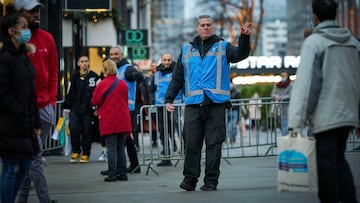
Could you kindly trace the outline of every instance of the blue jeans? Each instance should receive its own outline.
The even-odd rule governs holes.
[[[282,119],[281,122],[282,136],[284,136],[288,135],[288,119]]]
[[[1,202],[4,203],[13,203],[15,200],[17,193],[19,189],[22,184],[25,177],[28,173],[30,169],[32,161],[31,159],[27,159],[11,157],[1,157],[2,161],[2,171],[0,179],[0,188]]]
[[[236,141],[237,130],[238,116],[238,109],[234,109],[228,112],[228,121],[230,125],[230,131],[229,136],[231,144],[232,143]]]

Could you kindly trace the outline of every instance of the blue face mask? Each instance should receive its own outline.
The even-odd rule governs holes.
[[[21,35],[20,36],[16,36],[17,41],[21,44],[28,42],[31,38],[31,33],[30,29],[23,29],[25,30],[21,30],[20,33]]]

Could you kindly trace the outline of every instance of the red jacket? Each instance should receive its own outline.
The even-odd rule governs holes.
[[[109,95],[103,100],[103,96],[105,93],[111,86],[116,79],[116,75],[110,75],[102,80],[95,88],[92,98],[91,102],[98,107],[99,122],[100,134],[102,136],[117,133],[125,133],[129,135],[132,129],[131,124],[130,116],[130,112],[128,106],[128,88],[124,80],[120,80],[117,85]]]
[[[34,44],[36,48],[36,52],[28,55],[35,69],[35,88],[37,99],[38,107],[42,108],[50,104],[54,106],[57,99],[57,89],[58,81],[59,61],[56,47],[55,42],[51,34],[41,29],[37,29],[32,31],[32,36],[29,43]]]

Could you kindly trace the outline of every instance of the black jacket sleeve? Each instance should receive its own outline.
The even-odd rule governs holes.
[[[173,101],[176,97],[181,89],[183,89],[184,83],[185,83],[184,78],[184,72],[182,62],[182,54],[180,54],[174,70],[172,75],[172,79],[166,93],[165,103],[173,103]]]
[[[155,93],[156,89],[155,80],[154,73],[151,77],[151,82],[149,88],[149,99],[151,103],[151,104],[155,104]]]
[[[131,82],[136,80],[137,82],[141,82],[145,79],[144,78],[143,74],[134,68],[135,67],[129,66],[126,70],[125,74],[125,78],[129,81]]]
[[[240,61],[248,57],[250,52],[250,36],[248,35],[240,35],[239,38],[238,42],[238,46],[234,46],[229,43],[227,44],[226,51],[227,61],[233,63],[239,62]]]

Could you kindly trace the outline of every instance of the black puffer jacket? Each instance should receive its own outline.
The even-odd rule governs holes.
[[[35,73],[34,68],[28,57],[26,56],[26,52],[30,50],[31,45],[21,45],[17,50],[14,46],[11,41],[5,41],[0,51],[0,124],[0,156],[15,156],[25,158],[33,158],[33,155],[37,153],[38,149],[37,139],[34,135],[34,128],[40,128],[40,118],[36,102],[35,89]]]

